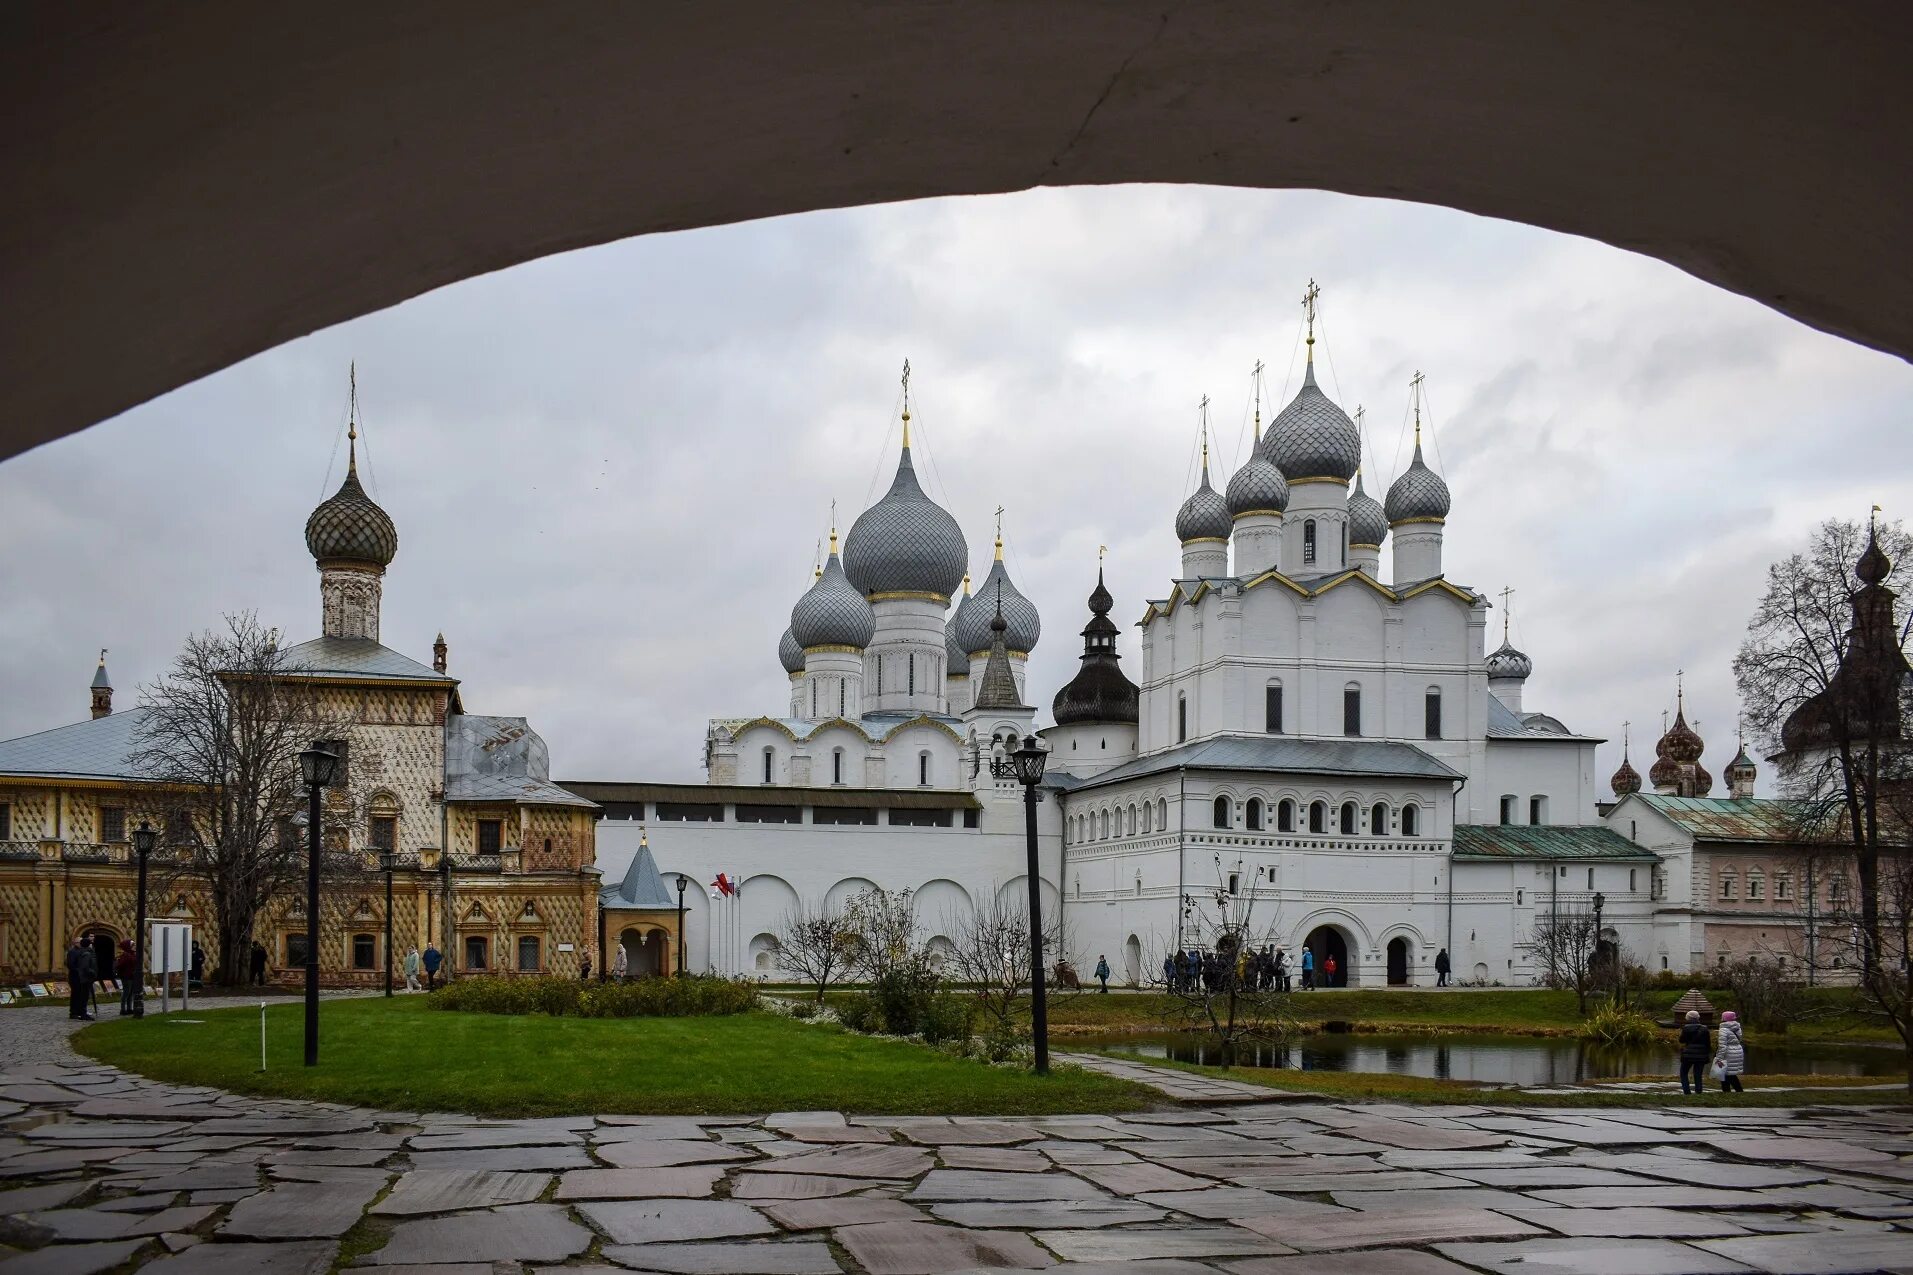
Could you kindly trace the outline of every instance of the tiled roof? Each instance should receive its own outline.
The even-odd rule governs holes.
[[[295,646],[284,652],[284,662],[288,670],[320,676],[385,680],[413,680],[451,685],[457,681],[372,640],[320,637]]]
[[[1489,739],[1516,739],[1585,742],[1592,737],[1574,734],[1556,719],[1542,713],[1528,712],[1518,715],[1509,709],[1498,699],[1491,695],[1487,698],[1488,716],[1486,734]]]
[[[1471,858],[1489,859],[1606,860],[1620,859],[1657,861],[1659,857],[1604,825],[1569,826],[1549,825],[1456,825],[1453,838],[1453,856],[1458,859]]]
[[[1126,763],[1082,782],[1078,787],[1088,788],[1178,769],[1225,770],[1449,780],[1461,778],[1460,773],[1415,746],[1397,741],[1300,739],[1286,736],[1228,736],[1187,744]]]
[[[140,745],[136,735],[149,710],[138,708],[57,728],[0,743],[0,775],[74,779],[100,779],[149,780],[153,777],[137,773],[130,756]]]
[[[1797,816],[1789,803],[1770,799],[1749,798],[1745,799],[1672,796],[1638,792],[1633,797],[1678,824],[1698,841],[1753,842],[1795,842],[1802,838],[1796,824]]]
[[[675,909],[678,905],[677,897],[665,886],[649,847],[641,843],[628,865],[618,885],[600,888],[600,902],[605,907],[636,909]]]
[[[592,808],[595,804],[550,781],[548,746],[523,718],[461,714],[449,717],[446,727],[447,801],[460,802],[493,801]]]

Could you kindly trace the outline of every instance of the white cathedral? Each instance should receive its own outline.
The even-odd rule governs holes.
[[[619,881],[645,841],[667,886],[682,877],[687,968],[776,977],[780,922],[799,900],[840,902],[869,886],[913,890],[923,939],[940,948],[979,899],[1028,896],[1022,788],[989,765],[1032,731],[1050,748],[1038,816],[1042,906],[1061,917],[1062,954],[1085,973],[1106,956],[1117,982],[1159,980],[1164,955],[1199,940],[1187,909],[1214,906],[1217,891],[1256,892],[1252,925],[1269,945],[1335,957],[1344,985],[1431,984],[1443,948],[1458,980],[1525,985],[1536,973],[1524,944],[1539,916],[1604,898],[1605,936],[1650,960],[1657,857],[1598,821],[1593,739],[1522,705],[1531,660],[1506,642],[1488,651],[1489,601],[1442,574],[1450,491],[1422,456],[1419,416],[1414,460],[1379,503],[1362,488],[1360,430],[1315,382],[1312,329],[1304,382],[1220,493],[1207,471],[1174,520],[1181,563],[1164,596],[1142,606],[1135,682],[1121,668],[1112,598],[1099,579],[1089,597],[1081,670],[1051,697],[1053,724],[1040,728],[1025,668],[1042,631],[1037,609],[1008,577],[999,536],[989,574],[970,592],[969,551],[955,519],[925,494],[913,467],[906,395],[900,460],[888,492],[859,516],[794,607],[778,648],[791,696],[776,714],[711,720],[705,742],[706,784],[567,783],[605,808],[596,843],[604,881]],[[641,932],[611,933],[638,970],[657,959]]]

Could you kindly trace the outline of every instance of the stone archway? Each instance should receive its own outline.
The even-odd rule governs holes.
[[[1317,988],[1353,986],[1355,979],[1349,956],[1351,948],[1350,936],[1338,926],[1324,923],[1310,931],[1303,944],[1313,955],[1315,984]],[[1330,974],[1328,963],[1333,958],[1335,970]]]
[[[1410,944],[1407,938],[1399,935],[1389,940],[1386,950],[1386,978],[1388,986],[1406,986],[1410,981]]]
[[[668,972],[668,958],[666,950],[666,934],[662,929],[654,928],[642,931],[636,928],[627,928],[619,934],[619,942],[626,955],[628,977],[655,977]]]

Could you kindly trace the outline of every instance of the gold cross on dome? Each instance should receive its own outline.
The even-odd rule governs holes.
[[[1309,278],[1302,298],[1308,329],[1308,341],[1313,344],[1313,328],[1317,315],[1317,307],[1320,290],[1315,280]]]

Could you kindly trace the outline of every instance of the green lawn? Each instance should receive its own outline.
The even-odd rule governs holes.
[[[432,1011],[423,996],[328,1001],[321,1005],[321,1062],[310,1071],[301,1065],[303,1006],[284,1002],[266,1010],[268,1070],[259,1073],[259,1010],[254,1008],[194,1010],[188,1023],[178,1015],[101,1021],[72,1038],[78,1052],[156,1079],[275,1096],[311,1098],[403,1111],[446,1110],[506,1116],[590,1113],[724,1114],[823,1109],[869,1114],[1025,1114],[1129,1111],[1158,1105],[1158,1095],[1137,1086],[1067,1067],[1043,1079],[1019,1069],[989,1066],[905,1042],[871,1039],[762,1013],[720,1018],[593,1019],[503,1016]]]

